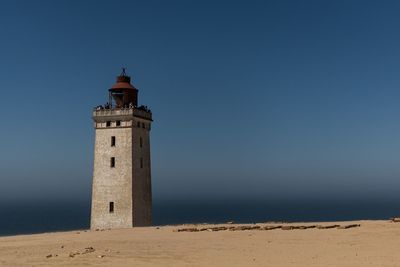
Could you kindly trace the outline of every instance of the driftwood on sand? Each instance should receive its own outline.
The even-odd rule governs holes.
[[[257,225],[243,225],[231,226],[233,225],[227,226],[213,226],[200,228],[194,227],[184,228],[180,228],[173,230],[176,232],[198,232],[207,231],[211,232],[222,231],[237,231],[260,230],[274,230],[278,229],[285,230],[294,230],[319,229],[346,229],[358,227],[362,226],[359,224],[337,225],[339,224],[329,225],[292,225],[286,224],[284,225],[263,225],[265,226]]]

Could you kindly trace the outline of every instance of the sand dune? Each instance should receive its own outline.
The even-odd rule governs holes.
[[[193,266],[400,266],[400,223],[384,221],[355,221],[353,222],[273,224],[265,223],[246,225],[194,225],[151,227],[128,229],[96,231],[78,231],[4,237],[0,237],[0,266]],[[361,226],[345,229],[344,225],[357,225]],[[314,227],[318,225],[331,227]],[[277,228],[265,226],[282,226]]]

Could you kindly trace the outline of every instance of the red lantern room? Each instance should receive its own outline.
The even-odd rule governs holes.
[[[116,82],[109,91],[109,100],[112,107],[118,108],[122,108],[137,107],[138,98],[137,100],[138,91],[131,83],[131,77],[127,76],[124,68],[122,68],[122,73],[117,77]],[[113,105],[112,99],[116,103]]]

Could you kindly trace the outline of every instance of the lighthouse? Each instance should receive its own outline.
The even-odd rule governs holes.
[[[152,113],[146,106],[138,105],[138,89],[131,84],[131,79],[123,69],[121,74],[117,77],[116,82],[108,91],[108,103],[95,107],[92,115],[95,131],[93,179],[92,184],[91,229],[126,228],[138,226],[149,226],[152,222],[152,202],[150,148],[150,134],[152,119]]]

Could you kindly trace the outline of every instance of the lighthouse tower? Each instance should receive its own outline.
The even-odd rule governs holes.
[[[116,82],[109,91],[109,102],[104,106],[97,106],[93,112],[93,116],[95,132],[94,161],[91,212],[91,229],[118,228],[127,228],[137,226],[151,226],[152,218],[151,168],[150,161],[150,133],[152,118],[152,112],[145,106],[138,106],[138,91],[131,83],[131,79],[123,70]]]

